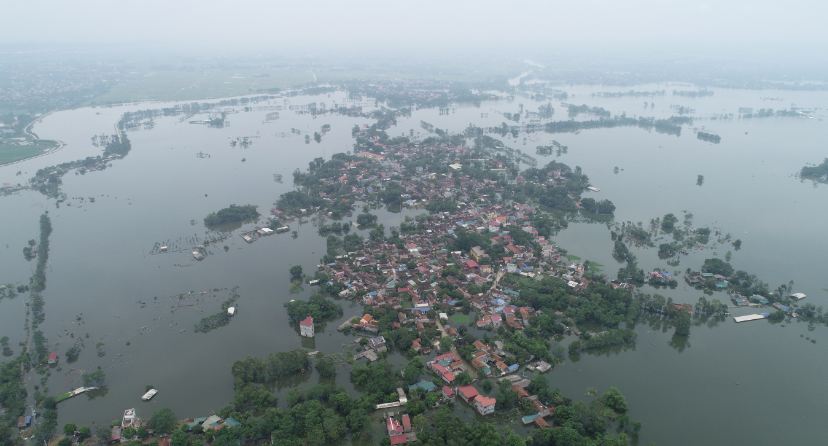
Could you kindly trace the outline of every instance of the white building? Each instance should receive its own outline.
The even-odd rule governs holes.
[[[299,325],[300,329],[300,335],[306,337],[314,337],[315,335],[314,328],[314,324],[312,316],[308,315],[304,320],[300,321]]]

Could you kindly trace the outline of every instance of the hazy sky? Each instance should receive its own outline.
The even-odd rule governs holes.
[[[446,51],[485,47],[546,49],[579,46],[619,48],[632,45],[672,45],[755,49],[759,46],[825,48],[828,41],[828,1],[824,0],[570,0],[566,1],[416,0],[312,0],[290,1],[268,0],[4,0],[0,12],[0,43],[143,43],[185,48],[246,49],[255,50],[350,49],[363,51],[397,48]]]

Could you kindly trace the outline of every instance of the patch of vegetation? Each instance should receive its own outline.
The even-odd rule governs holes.
[[[257,210],[257,207],[252,205],[237,205],[233,204],[228,207],[212,213],[205,217],[204,222],[205,226],[212,229],[226,224],[241,223],[257,219],[260,215]]]
[[[230,321],[232,317],[228,313],[227,309],[235,304],[235,302],[241,297],[238,293],[238,287],[234,287],[231,292],[232,293],[230,297],[222,303],[221,308],[219,312],[201,319],[195,326],[194,331],[201,333],[206,333],[227,325]]]
[[[813,166],[806,166],[801,169],[800,173],[800,177],[804,179],[809,179],[821,183],[828,183],[828,158],[826,158],[821,164]]]
[[[309,315],[313,317],[315,323],[322,323],[337,318],[343,314],[342,308],[334,302],[320,294],[316,294],[310,297],[308,301],[296,300],[291,301],[285,304],[290,321],[295,324],[304,319]]]

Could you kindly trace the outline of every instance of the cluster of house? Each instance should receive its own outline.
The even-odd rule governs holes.
[[[474,386],[470,385],[465,385],[457,388],[457,393],[463,401],[469,404],[481,415],[488,415],[495,412],[496,400],[495,398],[490,397],[480,394]]]
[[[252,243],[260,237],[272,235],[275,233],[281,233],[289,231],[289,226],[285,225],[279,225],[274,229],[267,227],[263,227],[257,228],[253,230],[242,233],[241,236],[244,241],[248,243]]]
[[[199,417],[185,420],[184,423],[186,429],[190,431],[200,426],[203,432],[212,431],[218,431],[227,428],[231,428],[240,426],[240,422],[232,417],[222,418],[215,414],[207,417]]]
[[[535,311],[530,307],[513,304],[520,292],[499,283],[506,273],[527,277],[552,276],[562,278],[574,292],[589,286],[585,265],[569,263],[556,246],[537,230],[536,208],[524,203],[502,203],[498,197],[480,192],[498,187],[498,182],[491,177],[471,174],[473,170],[505,171],[509,166],[501,159],[467,147],[448,144],[393,143],[376,137],[370,128],[356,129],[358,141],[368,141],[370,151],[356,150],[356,156],[338,164],[336,170],[315,175],[320,184],[312,189],[324,203],[371,201],[393,181],[401,188],[400,201],[404,207],[419,207],[433,204],[443,210],[401,224],[398,240],[366,240],[361,250],[341,255],[317,267],[328,279],[327,287],[336,289],[341,298],[352,299],[366,306],[395,310],[397,317],[391,324],[393,330],[410,325],[420,334],[411,344],[413,352],[427,354],[440,347],[430,327],[437,327],[443,338],[458,339],[458,331],[448,323],[450,313],[470,307],[478,317],[473,324],[480,329],[497,329],[502,326],[519,331],[531,326]],[[456,379],[460,372],[489,377],[508,377],[518,369],[498,340],[488,344],[477,340],[470,360],[466,363],[453,348],[427,362],[427,367],[443,382],[442,393],[444,400],[458,396],[483,416],[495,411],[496,399],[478,393],[474,386],[457,386]],[[379,335],[380,324],[369,312],[344,323],[339,329],[352,329],[367,338],[355,358],[376,359],[385,349],[385,338]],[[407,433],[406,421],[388,417],[388,432],[393,444],[400,444]],[[550,170],[546,178],[534,179],[548,184],[564,184],[568,175],[560,170]],[[459,239],[475,240],[473,247],[461,242],[462,250],[451,250],[446,240]],[[409,388],[430,392],[438,390],[431,381],[422,381]],[[549,371],[551,364],[535,360],[532,370]],[[540,422],[548,411],[537,401]],[[383,407],[397,407],[403,403],[399,401],[384,403]],[[514,389],[523,398],[525,391],[525,385]],[[527,181],[518,175],[515,184]],[[275,209],[274,214],[285,215],[281,210]],[[305,210],[302,216],[316,211]]]
[[[241,423],[232,417],[224,418],[214,414],[210,416],[194,418],[183,420],[183,425],[189,432],[199,427],[202,432],[217,431],[227,428],[239,427]],[[110,444],[127,442],[134,439],[124,437],[124,432],[128,429],[136,429],[144,425],[143,420],[137,416],[136,410],[133,408],[125,410],[120,425],[112,426],[109,439]],[[170,446],[170,438],[165,436],[158,439],[158,446]]]
[[[403,414],[399,417],[399,421],[394,415],[388,415],[386,422],[386,427],[390,443],[393,446],[400,445],[416,441],[416,434],[413,430],[410,418],[408,414]]]
[[[361,351],[354,355],[354,360],[364,358],[371,362],[375,361],[379,358],[379,354],[383,353],[387,351],[386,341],[383,336],[376,336],[372,337],[368,337]]]
[[[667,286],[671,285],[676,284],[676,280],[671,272],[657,268],[649,273],[649,284],[656,286]]]
[[[439,305],[456,306],[462,300],[469,303],[478,313],[477,327],[496,329],[503,325],[520,330],[529,325],[534,313],[530,307],[518,307],[510,304],[519,292],[497,284],[502,275],[509,272],[534,277],[539,274],[554,275],[566,281],[573,290],[580,290],[588,286],[584,265],[564,263],[557,248],[538,233],[529,222],[533,208],[516,203],[510,206],[493,205],[481,208],[469,205],[461,210],[436,214],[421,222],[427,229],[403,236],[402,246],[385,241],[373,242],[364,250],[343,255],[331,263],[319,265],[319,270],[329,277],[329,285],[340,286],[339,296],[343,298],[358,298],[363,305],[391,307],[399,311],[400,324],[413,323],[420,327],[433,322],[432,310]],[[467,251],[449,251],[445,246],[444,236],[454,236],[459,228],[488,235],[492,244],[502,246],[508,254],[492,265],[482,247],[476,245]],[[516,242],[505,228],[494,224],[518,227],[532,237],[533,246],[525,246]],[[377,333],[378,327],[368,314],[347,326],[371,334]],[[444,286],[456,290],[454,297],[440,291]],[[431,348],[418,343],[418,348]]]
[[[466,371],[466,366],[463,360],[453,351],[451,351],[437,356],[432,360],[427,363],[427,367],[432,371],[444,382],[449,385],[453,384],[456,378],[456,374],[462,372]]]
[[[503,349],[503,345],[501,341],[495,341],[495,346],[494,348],[480,340],[476,340],[473,344],[475,350],[472,354],[471,365],[480,372],[487,377],[498,376],[504,376],[508,374],[516,372],[519,368],[519,364],[507,364],[504,359],[506,353]]]
[[[718,290],[724,290],[728,288],[729,284],[728,277],[720,274],[716,274],[705,272],[691,271],[685,275],[685,281],[690,285],[696,288],[702,288],[709,287]]]

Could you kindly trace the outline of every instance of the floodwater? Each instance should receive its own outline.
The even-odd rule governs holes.
[[[206,415],[232,400],[231,364],[237,359],[308,346],[289,325],[282,305],[292,298],[307,298],[312,288],[291,295],[287,269],[297,263],[310,273],[326,249],[312,222],[291,223],[292,233],[273,235],[247,245],[235,230],[229,238],[211,246],[208,258],[196,263],[187,251],[150,255],[154,243],[205,236],[204,215],[232,203],[256,205],[265,215],[281,193],[292,189],[292,174],[314,158],[352,149],[351,128],[367,120],[336,115],[313,116],[292,112],[287,105],[346,103],[343,92],[319,96],[278,98],[229,115],[225,129],[191,124],[179,117],[157,118],[153,129],[129,131],[133,151],[104,171],[63,177],[68,201],[58,206],[32,191],[0,198],[4,229],[0,245],[1,282],[25,283],[34,266],[21,257],[26,241],[38,236],[38,215],[48,209],[54,228],[47,274],[45,333],[52,349],[62,354],[80,339],[85,347],[78,361],[53,370],[48,384],[51,395],[79,386],[81,374],[100,365],[106,372],[110,392],[93,400],[82,396],[60,404],[60,423],[105,424],[132,406],[144,417],[161,407],[171,407],[180,417]],[[828,94],[810,92],[718,90],[709,98],[672,97],[668,91],[687,86],[649,85],[635,90],[667,89],[668,95],[649,98],[599,98],[591,95],[610,88],[568,86],[569,103],[594,105],[636,116],[670,116],[672,104],[693,107],[696,127],[721,135],[721,144],[703,143],[686,126],[680,138],[630,127],[559,134],[535,133],[503,138],[507,144],[534,156],[535,148],[554,139],[570,147],[560,158],[536,156],[540,165],[553,159],[582,168],[601,191],[590,196],[614,201],[617,221],[644,221],[669,213],[693,212],[695,226],[712,226],[743,240],[742,250],[732,252],[734,266],[759,275],[773,287],[791,280],[814,304],[825,305],[828,292],[825,265],[828,188],[794,178],[801,166],[824,159],[828,128],[824,122]],[[585,356],[551,371],[549,380],[571,397],[582,397],[587,389],[617,386],[628,398],[633,419],[643,422],[642,444],[809,444],[828,436],[820,417],[828,408],[828,391],[823,383],[828,361],[824,326],[809,332],[804,324],[777,326],[759,322],[736,325],[729,319],[715,327],[693,327],[687,348],[680,352],[669,346],[670,334],[639,326],[637,349],[607,356]],[[62,140],[67,146],[51,155],[0,168],[0,183],[21,183],[39,168],[100,153],[89,143],[92,135],[111,132],[123,111],[156,107],[160,104],[135,104],[112,108],[86,108],[52,113],[33,128],[41,137]],[[453,107],[447,116],[436,109],[419,109],[387,132],[425,136],[420,120],[458,133],[471,124],[490,127],[506,121],[502,113],[536,109],[542,102],[522,97]],[[560,233],[555,240],[572,253],[599,262],[611,277],[621,265],[612,259],[609,231],[605,225],[579,223]],[[238,313],[228,326],[203,334],[191,331],[196,320],[219,311],[223,296],[199,295],[200,290],[239,287]],[[717,118],[743,107],[786,109],[792,104],[817,109],[816,119],[769,118],[746,120]],[[689,253],[678,267],[668,267],[651,251],[634,248],[642,268],[698,269],[704,257],[723,256],[730,247],[717,244],[706,251]],[[23,336],[24,295],[0,304],[0,336],[10,336],[14,348]],[[343,302],[344,316],[318,333],[311,347],[326,353],[339,352],[353,340],[334,331],[339,322],[359,312],[359,307]],[[701,294],[681,283],[677,289],[659,291],[677,301],[694,302]],[[324,123],[332,126],[320,143],[305,143],[304,135],[318,131]],[[151,403],[142,403],[139,398],[148,384],[161,391]],[[386,227],[398,224],[406,214],[379,213]],[[230,140],[252,136],[250,148],[231,147]],[[264,122],[277,104],[283,106],[278,121]],[[567,118],[560,101],[554,100],[555,120]],[[347,372],[339,372],[338,383],[347,385]],[[96,355],[98,342],[106,356]],[[701,173],[705,184],[695,185]]]

